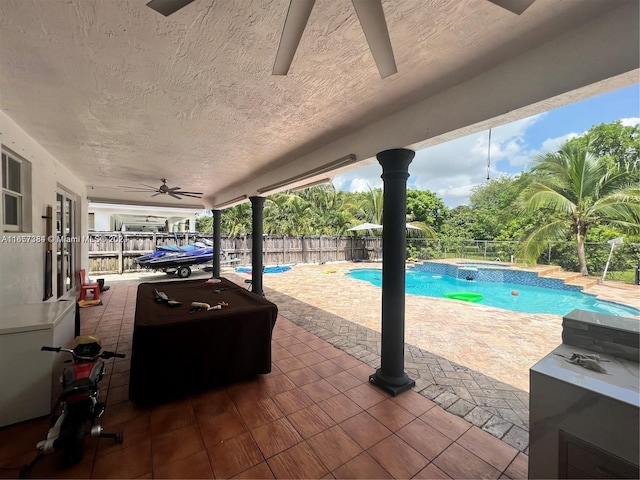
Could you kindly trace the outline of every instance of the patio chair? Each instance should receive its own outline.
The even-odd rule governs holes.
[[[100,297],[100,286],[98,282],[87,283],[86,272],[84,268],[79,271],[80,285],[80,294],[79,299],[84,300],[88,291],[92,291],[94,300],[98,300]]]

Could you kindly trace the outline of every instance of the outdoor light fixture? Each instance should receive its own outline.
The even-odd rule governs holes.
[[[295,176],[274,184],[263,187],[256,191],[261,194],[282,188],[297,182],[309,179],[317,175],[328,173],[336,169],[355,163],[356,159],[356,154],[350,154],[334,161],[299,175]],[[312,184],[308,184],[305,186],[313,186]]]
[[[302,190],[308,188],[325,184],[332,182],[330,178],[324,178],[319,180],[296,187],[291,190],[295,191]]]
[[[242,195],[226,202],[221,203],[214,206],[215,209],[220,208],[232,205],[243,201],[247,199],[247,195]]]

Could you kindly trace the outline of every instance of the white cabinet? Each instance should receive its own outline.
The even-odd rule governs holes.
[[[68,347],[73,342],[75,327],[75,301],[62,301],[33,304],[4,306],[0,314],[0,427],[34,418],[48,415],[59,391],[59,376],[64,366],[63,361],[67,358],[63,355],[39,350],[43,345]]]

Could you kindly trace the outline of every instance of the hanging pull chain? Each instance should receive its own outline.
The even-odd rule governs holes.
[[[490,159],[491,139],[491,127],[489,130],[488,145],[487,164],[487,176],[486,180],[490,180]]]

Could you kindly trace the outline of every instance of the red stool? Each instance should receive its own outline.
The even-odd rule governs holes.
[[[86,273],[84,269],[79,270],[80,286],[80,294],[79,299],[84,300],[86,295],[88,291],[93,291],[93,300],[98,300],[100,297],[100,287],[98,282],[90,283],[86,283]]]

